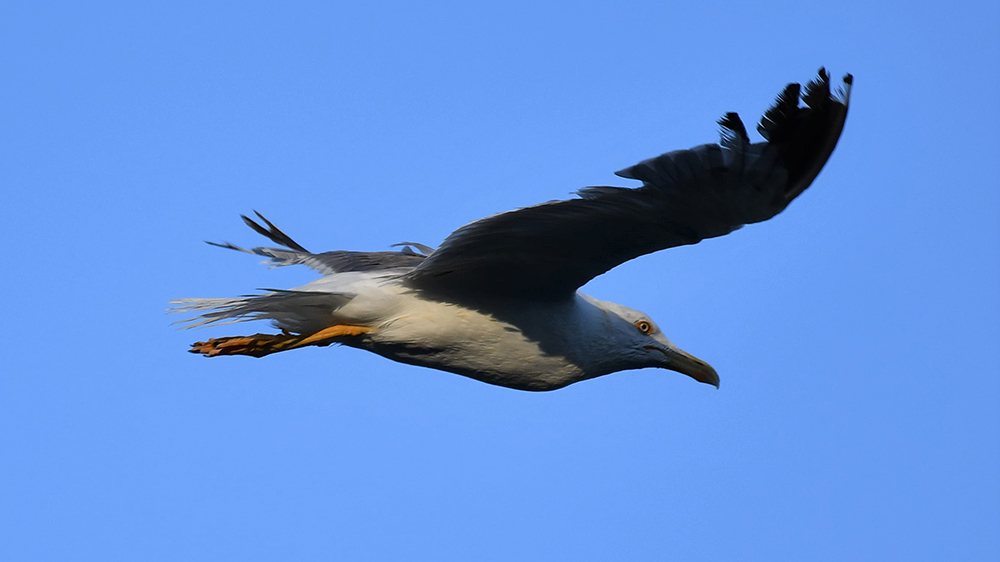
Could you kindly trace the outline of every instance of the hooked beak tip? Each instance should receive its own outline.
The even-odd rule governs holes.
[[[685,370],[675,369],[689,376],[699,382],[711,385],[718,389],[720,386],[720,378],[716,371],[711,366],[706,363],[698,361],[701,364],[694,368]]]
[[[655,349],[664,354],[667,360],[664,366],[666,368],[686,375],[701,383],[712,385],[718,389],[720,386],[720,379],[718,374],[712,366],[705,362],[685,352],[675,348],[670,348],[662,349],[658,347],[648,346],[646,348]]]

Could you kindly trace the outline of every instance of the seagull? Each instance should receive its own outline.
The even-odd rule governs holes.
[[[487,383],[526,391],[547,391],[619,371],[652,367],[665,368],[718,387],[720,377],[710,365],[676,347],[647,314],[615,303],[598,300],[577,290],[591,279],[631,259],[663,249],[697,243],[776,216],[812,183],[833,151],[845,123],[853,77],[848,73],[837,91],[831,92],[829,73],[821,67],[817,77],[804,86],[788,83],[756,128],[765,141],[752,144],[738,114],[729,112],[719,120],[721,142],[663,154],[617,172],[620,177],[643,182],[636,188],[601,186],[583,188],[574,199],[549,202],[497,214],[467,224],[450,234],[436,249],[410,241],[394,245],[398,250],[373,252],[339,251],[311,253],[257,212],[257,220],[242,216],[246,225],[278,246],[247,249],[227,243],[208,243],[267,258],[272,267],[303,264],[323,276],[295,289],[261,289],[261,293],[232,298],[174,299],[171,311],[196,315],[180,322],[188,327],[268,319],[280,333],[215,338],[193,344],[189,351],[209,357],[236,355],[259,357],[308,346],[345,345],[370,351],[395,361],[459,374]]]

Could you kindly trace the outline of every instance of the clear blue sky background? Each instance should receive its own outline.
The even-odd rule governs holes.
[[[1000,206],[998,202],[1000,11],[995,2],[517,3],[86,3],[4,2],[0,8],[0,236],[3,242],[0,404],[0,560],[996,560],[1000,554]],[[541,394],[512,391],[342,348],[309,349],[262,359],[196,357],[185,352],[191,340],[255,329],[247,325],[194,332],[175,331],[163,310],[171,297],[242,295],[257,287],[293,286],[313,278],[309,270],[268,271],[250,257],[205,246],[202,239],[260,243],[237,216],[258,209],[311,249],[381,249],[404,239],[436,245],[455,227],[491,213],[561,197],[584,185],[625,183],[611,172],[667,150],[716,140],[716,118],[733,109],[753,123],[786,82],[809,80],[820,65],[857,75],[854,104],[840,145],[816,183],[780,217],[722,238],[637,259],[589,283],[586,292],[649,312],[678,345],[711,362],[723,377],[720,391],[665,370],[631,371]]]

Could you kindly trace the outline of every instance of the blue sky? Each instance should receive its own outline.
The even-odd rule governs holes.
[[[7,560],[553,560],[996,560],[1000,552],[1000,201],[998,197],[1000,10],[995,3],[788,2],[460,3],[404,4],[9,2],[0,7],[0,235],[8,254],[0,276],[4,316],[0,333],[0,558]],[[257,287],[292,286],[314,278],[308,270],[267,271],[252,258],[206,246],[202,239],[258,244],[237,216],[258,209],[310,249],[381,249],[405,239],[436,245],[455,227],[491,213],[562,197],[585,185],[628,185],[611,172],[665,151],[716,140],[716,118],[734,110],[752,124],[786,82],[809,80],[820,65],[857,76],[854,103],[840,145],[812,188],[777,218],[719,239],[643,257],[590,282],[585,292],[648,312],[678,345],[715,365],[723,380],[719,391],[667,370],[630,371],[542,394],[517,392],[343,348],[313,348],[261,359],[196,357],[185,352],[189,342],[234,330],[176,331],[163,311],[169,298],[244,294]]]

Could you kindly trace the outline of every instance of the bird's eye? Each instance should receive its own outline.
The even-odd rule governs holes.
[[[650,334],[653,330],[652,325],[648,321],[642,320],[636,323],[637,328],[644,334]]]

